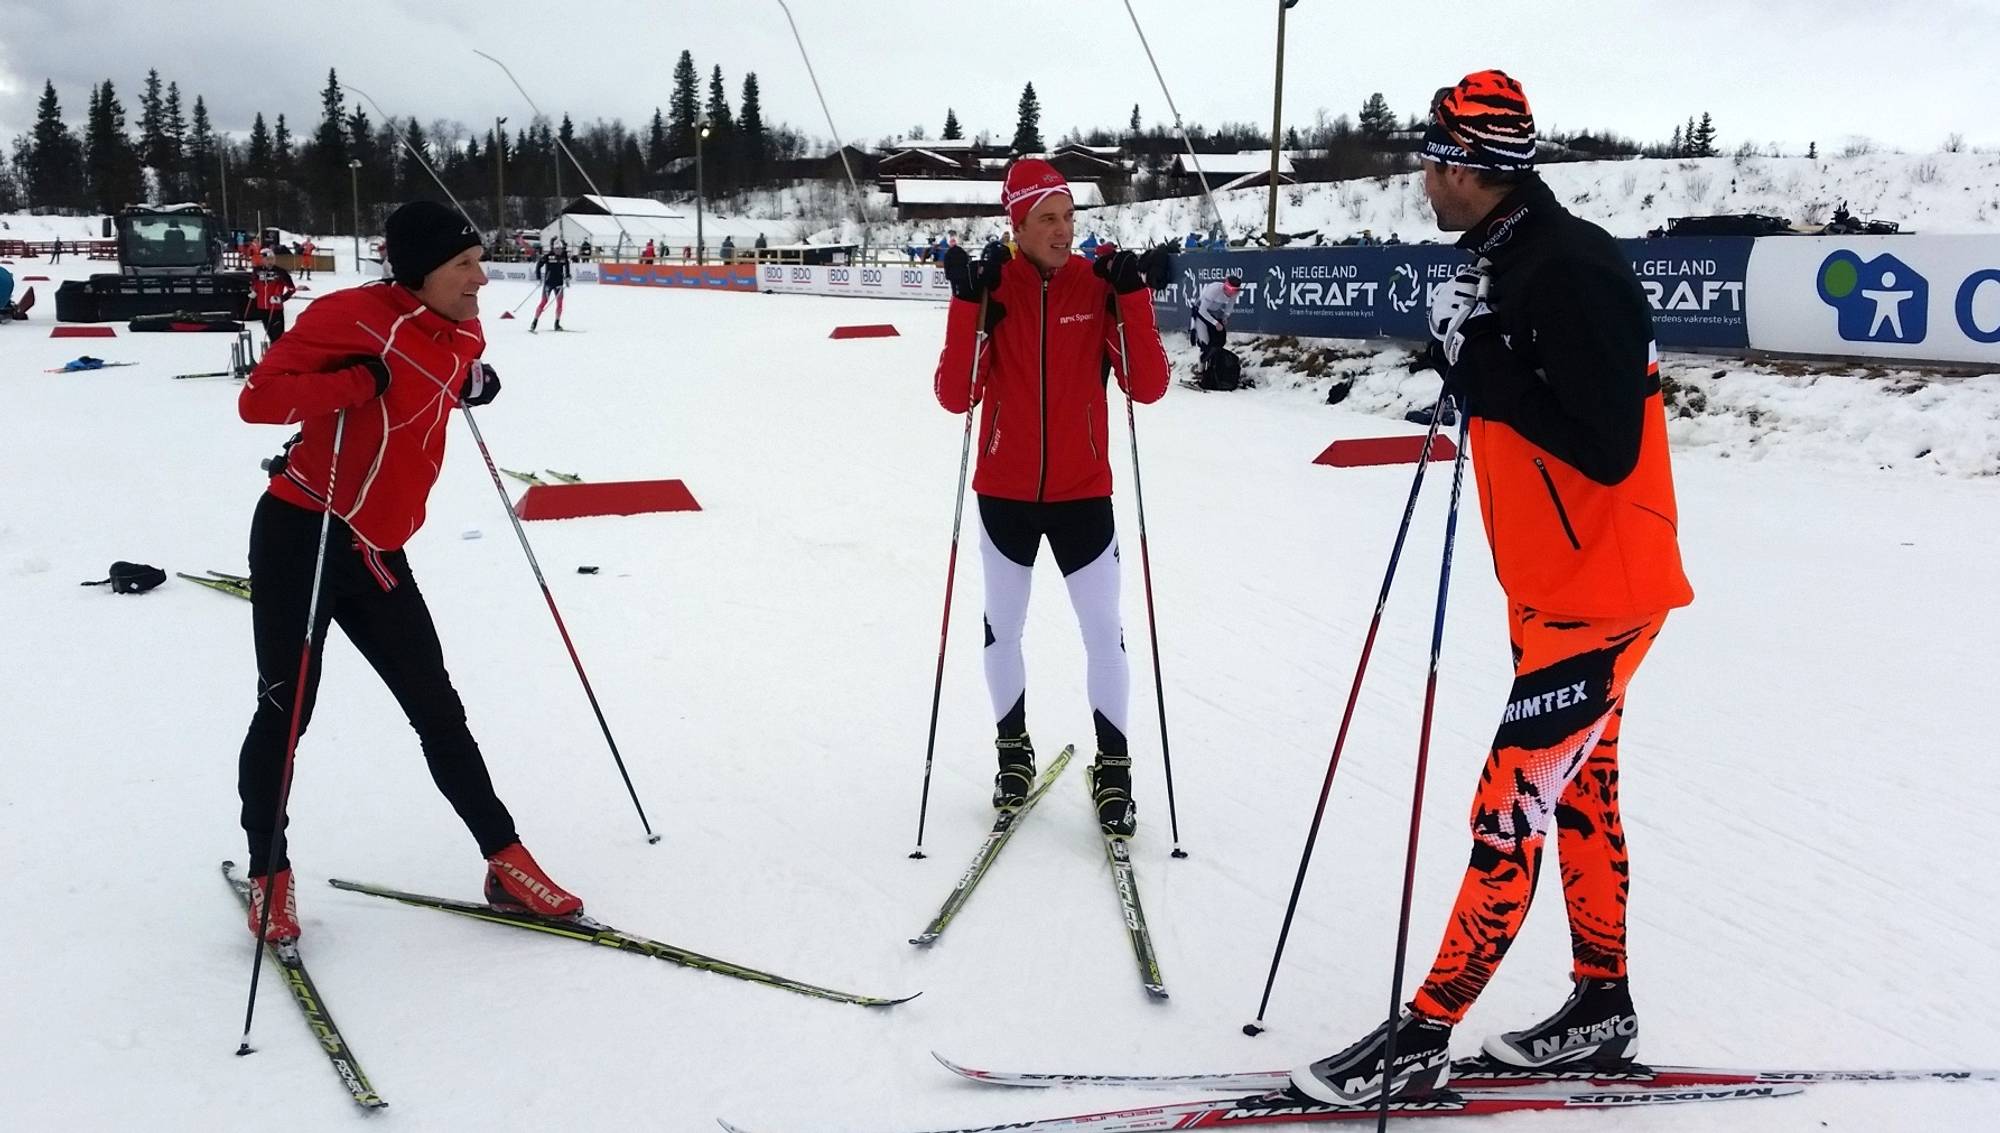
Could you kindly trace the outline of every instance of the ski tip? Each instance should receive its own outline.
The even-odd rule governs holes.
[[[907,1003],[924,994],[920,991],[908,995],[897,997],[863,999],[858,1001],[863,1006],[877,1008],[883,1008],[896,1006]]]
[[[718,1118],[717,1121],[720,1127],[727,1133],[748,1133],[750,1132],[724,1119]]]

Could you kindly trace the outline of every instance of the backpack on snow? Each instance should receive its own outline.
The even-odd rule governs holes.
[[[1205,390],[1227,391],[1239,388],[1241,381],[1241,359],[1234,352],[1225,348],[1216,350],[1212,356],[1207,367],[1200,376],[1198,384]]]

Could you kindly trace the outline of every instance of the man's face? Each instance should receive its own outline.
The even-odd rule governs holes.
[[[1439,229],[1445,232],[1459,232],[1468,230],[1480,221],[1490,209],[1486,191],[1472,170],[1433,161],[1424,161],[1424,191],[1433,209]]]
[[[1070,257],[1074,237],[1075,221],[1075,205],[1068,193],[1052,193],[1038,202],[1024,220],[1017,235],[1017,246],[1030,262],[1044,271],[1055,271]]]
[[[478,316],[478,292],[488,281],[481,265],[484,249],[476,245],[463,251],[427,275],[415,295],[425,305],[445,318],[455,321],[467,321]]]

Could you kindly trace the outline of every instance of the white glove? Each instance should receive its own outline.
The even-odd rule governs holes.
[[[1467,327],[1476,319],[1490,319],[1492,311],[1486,300],[1490,290],[1490,276],[1482,265],[1473,265],[1460,270],[1451,280],[1437,288],[1432,297],[1429,315],[1429,327],[1435,338],[1442,344],[1448,365],[1456,365],[1467,335]]]

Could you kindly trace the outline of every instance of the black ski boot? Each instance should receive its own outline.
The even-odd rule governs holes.
[[[1384,1024],[1347,1049],[1290,1072],[1292,1091],[1322,1103],[1345,1106],[1360,1106],[1379,1102],[1384,1092],[1383,1064],[1389,1030]],[[1422,1096],[1443,1088],[1451,1072],[1449,1045],[1452,1026],[1427,1019],[1405,1008],[1397,1023],[1393,1076],[1387,1091],[1392,1099]]]
[[[1560,1066],[1623,1067],[1638,1055],[1638,1024],[1626,979],[1578,979],[1569,998],[1552,1016],[1524,1030],[1489,1036],[1483,1043],[1484,1056],[1507,1066],[1529,1069]]]
[[[1029,736],[1024,733],[1018,736],[1002,736],[996,740],[999,768],[995,778],[993,804],[996,809],[1010,811],[1022,806],[1035,781],[1036,773],[1034,750]]]
[[[1118,838],[1130,838],[1136,831],[1136,807],[1131,796],[1131,761],[1129,755],[1110,756],[1100,752],[1090,770],[1090,786],[1102,830],[1107,835]]]
[[[538,325],[539,317],[537,316],[531,318],[530,333],[538,333]]]
[[[553,330],[559,332],[564,329],[558,316],[553,325]]]

